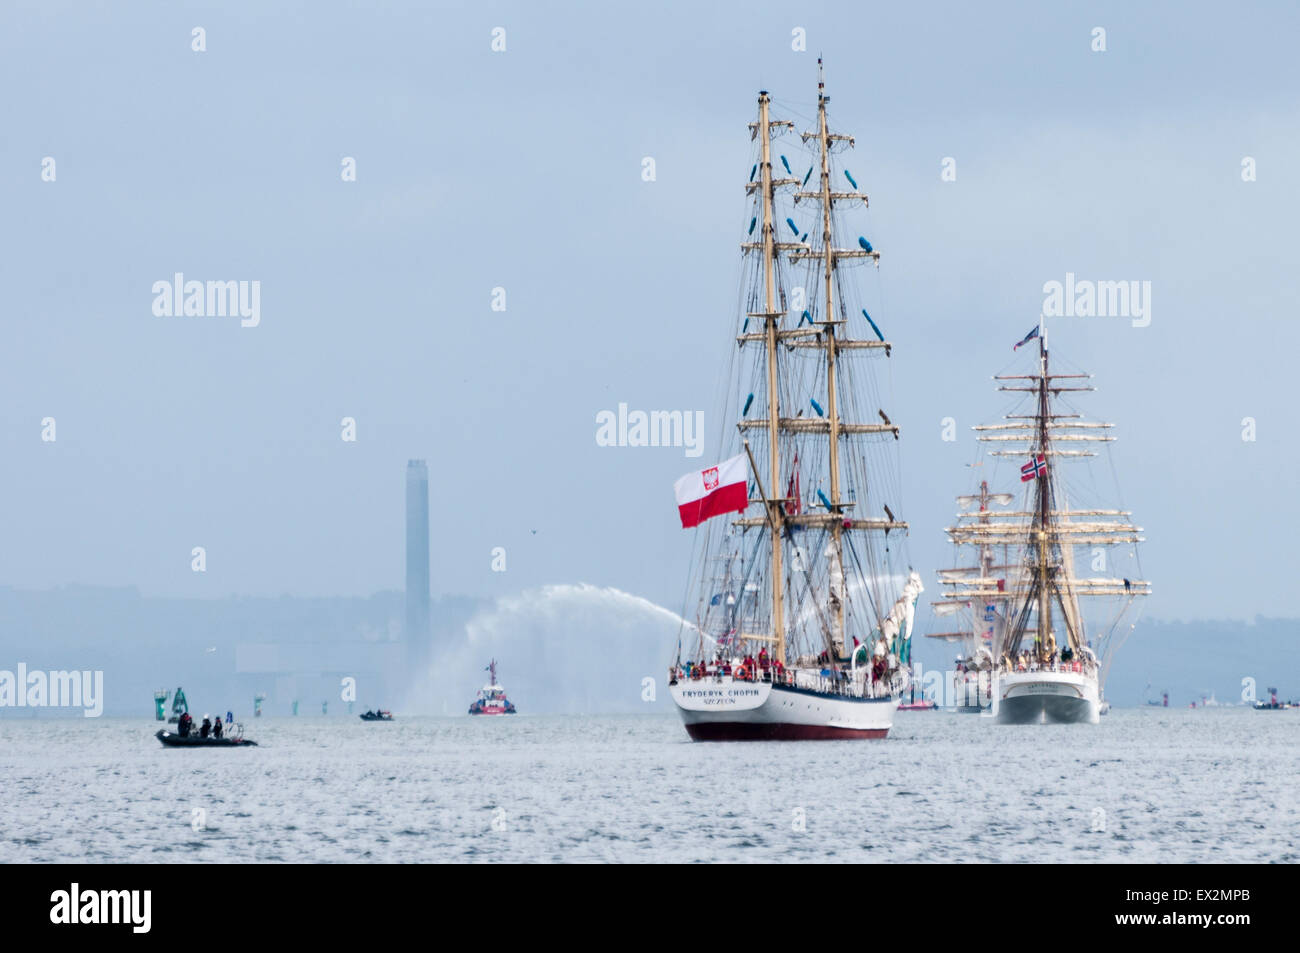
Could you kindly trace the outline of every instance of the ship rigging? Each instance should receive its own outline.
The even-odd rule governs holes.
[[[895,517],[902,486],[892,446],[901,433],[887,413],[872,358],[887,358],[893,349],[860,299],[852,268],[879,262],[880,255],[865,236],[846,244],[841,208],[869,205],[850,169],[838,167],[835,157],[854,146],[854,137],[830,129],[821,61],[815,127],[796,137],[811,159],[807,173],[798,176],[783,148],[794,140],[794,121],[772,118],[769,93],[759,92],[757,120],[749,128],[758,150],[744,190],[753,202],[744,254],[747,293],[738,319],[737,429],[720,451],[735,454],[720,465],[679,479],[676,489],[684,527],[730,511],[741,514],[728,522],[714,520],[703,530],[706,567],[722,557],[721,592],[716,571],[702,573],[696,646],[679,650],[670,678],[674,698],[693,739],[884,737],[906,681],[913,612],[922,582],[905,562],[906,522]],[[801,226],[794,217],[807,209],[813,210]]]

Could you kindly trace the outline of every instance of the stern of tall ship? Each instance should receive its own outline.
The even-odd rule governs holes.
[[[1058,671],[1000,673],[995,676],[992,713],[998,724],[1099,723],[1100,704],[1098,684],[1095,675],[1084,672]]]
[[[669,687],[690,738],[700,741],[882,739],[888,735],[899,700],[895,697],[862,697],[836,694],[790,685],[711,676],[703,679],[682,679]]]

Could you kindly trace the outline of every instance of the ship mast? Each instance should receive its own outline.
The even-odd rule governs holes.
[[[1006,577],[996,578],[995,572],[1023,571],[1023,564],[1009,564],[1005,555],[1002,563],[998,564],[994,545],[987,533],[993,526],[992,519],[996,514],[990,507],[994,503],[1005,507],[1014,501],[1011,493],[992,493],[987,480],[981,480],[978,494],[957,496],[957,502],[962,509],[978,503],[974,512],[958,512],[958,518],[964,525],[946,530],[955,545],[967,542],[975,544],[978,550],[976,564],[972,567],[958,567],[938,570],[941,583],[948,591],[933,606],[951,609],[970,608],[972,612],[971,632],[944,632],[930,634],[935,638],[976,637],[974,603],[994,601],[1002,604],[1004,614],[1009,600]],[[1008,544],[1003,540],[1004,552]]]
[[[788,635],[784,607],[785,595],[782,545],[790,526],[825,529],[832,540],[829,555],[834,567],[829,585],[834,618],[827,622],[818,611],[828,648],[842,655],[847,605],[842,554],[844,533],[850,530],[872,532],[908,529],[906,521],[896,520],[886,504],[884,518],[856,517],[849,526],[843,512],[854,503],[844,501],[841,488],[842,464],[839,442],[843,436],[888,433],[898,439],[899,429],[880,411],[884,423],[843,422],[839,414],[839,355],[846,349],[883,349],[888,357],[891,346],[873,323],[879,341],[854,339],[835,330],[846,321],[834,317],[835,270],[842,258],[880,260],[864,237],[857,248],[834,248],[832,219],[834,201],[867,202],[867,195],[857,191],[832,191],[830,153],[835,142],[853,143],[853,137],[828,131],[824,83],[819,83],[818,130],[800,134],[805,144],[818,139],[822,177],[817,191],[797,191],[803,182],[797,177],[773,177],[771,137],[777,127],[794,128],[791,121],[771,119],[768,92],[760,91],[758,121],[749,125],[755,138],[761,137],[758,167],[762,175],[745,188],[762,193],[762,240],[742,243],[743,250],[763,253],[764,310],[747,313],[749,319],[763,319],[764,332],[738,335],[740,344],[762,341],[765,349],[768,405],[767,418],[740,420],[739,430],[766,429],[769,446],[769,496],[753,459],[751,465],[765,512],[763,517],[740,517],[732,526],[764,529],[771,537],[772,634],[766,637],[776,645],[775,658],[786,662]],[[829,437],[830,496],[823,499],[827,512],[787,513],[781,494],[780,445],[783,436],[803,433]],[[807,348],[824,352],[827,369],[827,415],[814,399],[819,420],[780,416],[778,346],[795,351]],[[777,255],[786,254],[791,262],[817,260],[822,266],[824,314],[810,320],[810,327],[780,328],[786,305],[777,288]],[[774,222],[776,188],[795,186],[795,202],[805,199],[821,202],[823,247],[814,250],[803,238],[788,242],[778,241]],[[821,311],[822,303],[809,310]]]
[[[1116,646],[1111,640],[1121,616],[1135,598],[1151,594],[1150,583],[1143,579],[1078,576],[1073,557],[1078,546],[1106,547],[1144,542],[1141,528],[1130,521],[1131,513],[1123,509],[1071,508],[1063,484],[1057,484],[1057,465],[1071,459],[1097,456],[1089,445],[1112,442],[1111,423],[1088,421],[1055,403],[1062,393],[1092,391],[1087,373],[1052,373],[1044,326],[1040,317],[1038,367],[1035,373],[995,375],[999,391],[1023,393],[1034,401],[1033,413],[1006,414],[1005,423],[974,426],[978,440],[1004,448],[989,450],[990,456],[1029,459],[1021,468],[1022,481],[1037,480],[1020,510],[997,512],[995,520],[985,510],[986,486],[982,483],[979,497],[959,497],[959,501],[981,501],[979,513],[959,513],[957,523],[945,530],[953,544],[978,547],[980,567],[972,577],[963,569],[940,571],[949,590],[943,605],[958,606],[967,601],[997,600],[1014,609],[994,647],[995,665],[1013,665],[1028,632],[1034,627],[1034,653],[1040,663],[1049,662],[1048,651],[1054,640],[1052,602],[1060,609],[1066,643],[1077,656],[1093,649],[1079,600],[1120,596],[1126,601],[1106,630],[1092,632],[1101,650],[1099,681],[1104,682],[1106,668]],[[992,566],[988,560],[995,545],[1016,551],[1018,559],[1003,558],[1010,565]],[[1017,574],[1009,580],[994,579],[993,570],[1011,570]]]
[[[821,168],[820,172],[823,230],[824,286],[824,319],[827,376],[827,398],[829,421],[829,454],[828,458],[831,512],[837,515],[841,512],[839,450],[840,424],[838,411],[836,369],[837,343],[835,333],[833,286],[834,261],[832,237],[832,208],[829,136],[826,114],[827,97],[824,92],[824,77],[822,61],[818,59],[818,134]],[[845,592],[832,590],[831,600],[834,616],[832,634],[833,648],[842,657],[845,648],[844,605]],[[831,525],[833,558],[839,568],[837,578],[842,590],[844,577],[842,553],[842,521],[836,519]]]
[[[1049,584],[1051,541],[1049,533],[1051,516],[1050,493],[1051,481],[1049,472],[1038,475],[1038,512],[1037,543],[1038,556],[1036,574],[1036,582],[1038,598],[1038,618],[1035,642],[1039,659],[1043,661],[1051,636],[1051,608]],[[1038,387],[1038,452],[1047,460],[1049,435],[1048,426],[1049,417],[1048,394],[1048,354],[1045,342],[1045,335],[1039,334],[1040,364]]]
[[[1115,438],[1091,431],[1111,429],[1113,424],[1082,422],[1077,414],[1053,412],[1052,398],[1062,392],[1091,391],[1091,386],[1060,382],[1067,379],[1088,379],[1088,374],[1051,374],[1050,355],[1045,342],[1045,330],[1040,323],[1038,372],[1031,375],[996,375],[997,381],[1026,381],[1026,385],[1001,385],[998,390],[1032,392],[1036,402],[1034,414],[1007,416],[1008,424],[977,426],[980,441],[1026,444],[1036,483],[1032,510],[1004,514],[1002,521],[952,527],[947,531],[954,542],[983,546],[993,544],[1026,545],[1025,564],[1029,576],[1015,624],[999,651],[1008,656],[1014,655],[1028,630],[1030,613],[1036,610],[1035,655],[1044,662],[1053,640],[1052,595],[1061,609],[1069,647],[1078,654],[1088,642],[1077,604],[1078,596],[1149,595],[1149,584],[1145,580],[1077,578],[1073,569],[1073,545],[1109,545],[1141,542],[1140,529],[1126,521],[1127,511],[1099,509],[1070,509],[1067,502],[1055,505],[1056,462],[1066,458],[1095,456],[1091,450],[1055,449],[1055,442],[1110,442]],[[960,594],[977,598],[990,595],[986,581],[978,581]],[[1023,457],[1024,450],[991,450],[993,456]],[[1024,525],[1015,522],[1022,518],[1031,519],[1026,537]],[[1038,469],[1037,457],[1042,456],[1046,469]]]
[[[801,133],[805,144],[816,138],[821,177],[817,191],[796,191],[795,201],[810,199],[821,204],[822,248],[794,249],[790,254],[791,261],[821,261],[823,296],[820,320],[815,322],[815,340],[791,342],[795,348],[814,347],[824,351],[827,376],[827,405],[824,425],[794,423],[800,431],[828,435],[829,498],[824,501],[827,513],[792,517],[793,524],[825,527],[831,537],[829,553],[833,566],[829,581],[832,618],[828,629],[828,648],[842,658],[845,652],[847,599],[846,574],[843,560],[844,534],[851,527],[844,513],[854,503],[843,500],[842,487],[841,438],[847,435],[890,433],[897,439],[900,431],[881,410],[882,424],[843,421],[840,414],[840,354],[846,350],[883,349],[888,357],[891,346],[872,321],[878,340],[855,339],[837,329],[847,321],[836,314],[835,275],[841,259],[868,259],[878,263],[880,256],[863,237],[858,248],[835,248],[833,225],[834,204],[838,201],[868,204],[868,198],[847,173],[853,191],[833,191],[831,154],[834,143],[856,144],[852,136],[829,131],[823,65],[819,57],[817,130]],[[852,530],[871,532],[908,528],[906,522],[896,520],[886,504],[884,520],[867,516],[852,519]]]
[[[767,363],[769,444],[770,453],[769,472],[772,492],[775,496],[780,476],[779,462],[779,404],[777,362],[777,342],[778,322],[783,312],[777,310],[775,287],[776,254],[773,209],[775,190],[772,180],[770,99],[766,91],[760,91],[758,133],[761,143],[761,183],[763,211],[762,237],[765,292],[765,342]],[[775,643],[775,657],[784,664],[786,657],[782,578],[782,538],[784,534],[784,509],[777,500],[766,500],[771,544],[772,636]]]

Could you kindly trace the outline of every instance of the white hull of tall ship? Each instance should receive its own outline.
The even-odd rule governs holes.
[[[798,684],[773,684],[769,682],[736,680],[729,676],[711,676],[700,679],[681,678],[670,690],[691,739],[699,741],[880,739],[887,737],[899,702],[899,696],[863,697],[831,693]]]
[[[1099,685],[1094,673],[1046,670],[995,674],[991,713],[999,724],[1099,723],[1100,707]]]

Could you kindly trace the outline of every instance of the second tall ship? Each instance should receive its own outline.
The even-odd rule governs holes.
[[[906,682],[915,603],[923,588],[904,551],[907,524],[895,516],[902,483],[894,447],[900,431],[883,408],[884,379],[874,367],[892,348],[865,306],[851,272],[878,263],[879,255],[865,235],[845,240],[840,208],[866,208],[867,197],[836,157],[854,145],[853,137],[829,129],[824,84],[820,78],[815,127],[796,138],[793,121],[771,118],[769,93],[759,93],[757,121],[749,125],[757,149],[746,190],[752,201],[747,240],[742,244],[747,278],[738,328],[739,359],[731,360],[731,402],[723,416],[737,418],[737,428],[720,450],[729,459],[678,480],[676,494],[683,527],[704,523],[695,560],[699,599],[695,625],[680,643],[669,686],[690,737],[696,740],[827,739],[883,738],[889,731]]]
[[[975,707],[987,706],[998,723],[1097,723],[1105,705],[1102,693],[1110,663],[1134,626],[1127,616],[1136,599],[1150,593],[1150,583],[1137,577],[1137,545],[1144,538],[1126,510],[1104,507],[1105,500],[1089,497],[1085,474],[1076,471],[1067,482],[1062,465],[1085,461],[1115,439],[1109,433],[1114,424],[1085,420],[1069,402],[1075,393],[1093,390],[1085,373],[1053,373],[1045,330],[1041,321],[1016,347],[1035,342],[1039,349],[1033,373],[997,375],[1000,390],[1020,395],[1016,411],[1005,416],[1005,423],[975,426],[980,441],[993,444],[992,458],[1009,458],[1020,464],[1020,481],[1027,486],[1019,509],[993,511],[989,503],[1010,504],[1007,494],[990,494],[984,481],[981,490],[979,509],[964,512],[947,532],[953,544],[973,547],[978,554],[975,565],[940,571],[946,597],[935,608],[965,608],[973,618],[964,684],[975,683]]]

